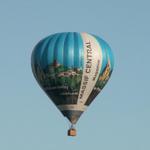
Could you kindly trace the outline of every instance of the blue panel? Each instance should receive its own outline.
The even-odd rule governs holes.
[[[70,68],[74,67],[74,38],[73,33],[68,33],[66,39],[65,38],[64,52],[64,66],[70,67]]]
[[[107,44],[106,43],[106,48],[108,59],[110,60],[111,70],[113,70],[114,64],[114,57],[111,49],[109,45]]]
[[[47,54],[46,51],[47,53],[46,49],[47,50],[53,36],[54,35],[50,36],[49,36],[47,40],[45,40],[43,44],[43,48],[41,49],[40,56],[40,64],[41,68],[45,68],[46,64],[47,66],[47,61],[46,56],[47,58]]]
[[[46,64],[48,65],[52,63],[53,63],[54,59],[54,50],[55,44],[57,40],[57,39],[59,36],[59,34],[54,34],[52,37],[50,42],[47,48],[48,49],[44,49],[46,50],[43,52],[47,54],[43,54],[46,56],[44,58],[47,63]]]
[[[84,56],[83,51],[84,53],[83,45],[83,41],[81,35],[78,33],[74,33],[74,42],[75,40],[74,45],[74,66],[78,68],[83,68],[83,63],[84,61],[83,62]]]
[[[47,37],[42,40],[38,43],[34,49],[32,56],[33,56],[32,59],[33,59],[32,62],[33,60],[35,64],[41,67],[40,61],[41,57],[41,55],[45,49],[46,45],[48,42],[50,38],[50,37],[51,36]]]
[[[64,48],[64,44],[66,37],[67,34],[66,33],[62,33],[60,34],[55,46],[55,48],[54,52],[55,50],[54,55],[54,59],[58,61],[57,62],[60,64],[63,64],[63,60]]]

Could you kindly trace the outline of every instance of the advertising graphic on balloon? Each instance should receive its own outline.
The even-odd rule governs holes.
[[[76,131],[74,127],[80,117],[99,93],[100,93],[106,84],[110,77],[113,70],[114,62],[112,51],[109,45],[102,39],[97,36],[90,34],[86,33],[68,32],[58,33],[49,36],[40,41],[35,47],[32,53],[31,64],[33,73],[38,83],[48,96],[54,103],[64,116],[68,118],[72,125],[69,131],[68,130],[68,135],[72,136],[76,136]]]

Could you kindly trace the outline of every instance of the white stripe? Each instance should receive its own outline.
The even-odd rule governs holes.
[[[82,39],[83,39],[84,53],[84,64],[82,78],[78,99],[78,100],[77,104],[81,107],[83,107],[92,91],[96,83],[99,76],[99,74],[102,64],[102,52],[101,48],[96,40],[92,35],[85,33],[81,33]]]
[[[82,106],[82,107],[76,104],[69,104],[67,105],[57,105],[58,109],[61,111],[66,110],[70,110],[81,111],[85,111],[87,107],[88,106]]]

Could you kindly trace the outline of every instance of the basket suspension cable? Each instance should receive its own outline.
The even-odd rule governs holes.
[[[77,132],[76,134],[75,124],[71,124],[70,129],[68,131],[68,136],[76,136]]]

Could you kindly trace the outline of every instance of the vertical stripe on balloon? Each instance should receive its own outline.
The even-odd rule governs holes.
[[[92,35],[85,33],[81,33],[83,39],[84,51],[84,64],[82,78],[78,99],[78,105],[82,105],[81,106],[85,104],[87,100],[95,85],[99,75],[100,69],[101,71],[102,61],[102,52],[101,48],[96,40]]]

